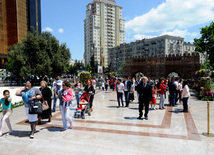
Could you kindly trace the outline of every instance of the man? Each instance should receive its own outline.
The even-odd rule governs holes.
[[[138,76],[138,78],[135,83],[135,89],[137,92],[138,102],[139,104],[139,94],[137,90],[138,86],[139,85],[141,80],[141,76]]]
[[[148,79],[147,77],[143,77],[142,80],[142,82],[138,85],[139,101],[139,115],[138,119],[141,119],[143,115],[143,108],[145,105],[145,115],[144,115],[146,120],[148,120],[148,113],[149,107],[149,103],[152,99],[152,89],[151,85],[147,83]]]
[[[62,88],[62,81],[60,80],[60,76],[57,76],[55,79],[54,83],[53,81],[53,90],[55,93],[55,89],[57,89],[57,85],[60,86],[61,86],[59,90],[59,92]],[[54,92],[54,102],[52,113],[53,111],[54,113],[56,108],[57,96],[55,94]]]
[[[179,83],[180,79],[179,78],[175,78],[174,85],[175,83],[176,88],[176,92],[175,101],[175,105],[176,105],[178,100],[180,89]]]
[[[169,84],[170,98],[170,104],[171,106],[175,106],[176,92],[176,87],[175,80],[176,79],[172,78],[170,83]]]
[[[124,107],[129,107],[129,96],[131,88],[131,82],[132,81],[128,80],[128,76],[126,76],[124,77],[124,81],[125,91],[124,89],[125,98],[126,106]]]
[[[116,85],[117,94],[118,106],[117,108],[120,108],[120,99],[122,103],[122,107],[124,107],[123,102],[123,95],[124,85],[121,81],[121,79],[118,79],[118,81]]]

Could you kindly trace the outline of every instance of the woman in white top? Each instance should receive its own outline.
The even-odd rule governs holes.
[[[118,79],[117,88],[116,86],[117,93],[118,107],[117,108],[121,107],[120,106],[120,100],[121,98],[122,106],[123,108],[124,106],[123,101],[123,97],[124,85],[121,81],[121,79]]]
[[[189,90],[188,83],[189,82],[185,81],[183,83],[183,109],[184,107],[183,112],[188,112],[188,100],[190,96]]]

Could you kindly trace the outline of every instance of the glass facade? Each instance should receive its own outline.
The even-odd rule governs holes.
[[[38,30],[39,34],[41,34],[41,1],[39,0],[28,0],[28,27],[30,31],[30,27],[33,26],[34,28],[34,29]]]

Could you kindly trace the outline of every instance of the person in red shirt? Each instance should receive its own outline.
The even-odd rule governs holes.
[[[151,111],[152,110],[157,110],[155,109],[156,101],[155,94],[157,90],[153,88],[155,87],[153,85],[152,87],[152,101],[150,101],[151,105]],[[154,104],[154,107],[152,107],[153,106]]]
[[[161,79],[161,83],[159,87],[160,92],[159,90],[160,98],[159,109],[163,110],[164,108],[165,110],[164,104],[165,96],[164,98],[165,94],[165,91],[167,87],[168,86],[164,83],[164,79]]]

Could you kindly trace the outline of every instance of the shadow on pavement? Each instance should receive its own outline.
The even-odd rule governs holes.
[[[108,108],[117,108],[117,106],[108,106]]]
[[[111,101],[117,102],[117,100],[108,100]]]
[[[60,131],[64,128],[60,127],[57,127],[51,126],[50,127],[46,127],[39,129],[41,130],[45,130],[45,129],[51,132],[62,132]]]
[[[140,108],[130,108],[128,109],[134,110],[138,110]]]
[[[176,114],[180,113],[183,113],[183,109],[176,109],[173,111],[168,111]]]
[[[124,119],[131,120],[135,120],[139,117],[124,117]]]
[[[13,130],[13,133],[9,136],[21,137],[19,138],[24,137],[29,137],[30,135],[30,131],[23,131]],[[37,132],[38,132],[38,131],[37,130]],[[36,132],[35,131],[35,133],[36,133]]]

